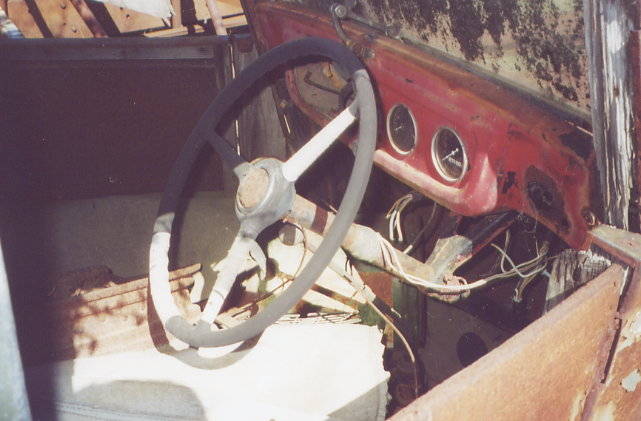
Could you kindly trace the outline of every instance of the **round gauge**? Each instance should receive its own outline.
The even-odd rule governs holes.
[[[448,128],[441,128],[434,137],[432,144],[432,158],[436,168],[440,175],[446,180],[450,182],[455,182],[461,179],[467,170],[468,165],[468,161],[465,149],[463,143],[457,134],[452,130]]]
[[[415,119],[410,109],[406,106],[402,104],[396,104],[390,111],[387,116],[387,133],[392,145],[396,151],[403,154],[407,154],[413,149],[416,144],[417,135],[417,128]]]

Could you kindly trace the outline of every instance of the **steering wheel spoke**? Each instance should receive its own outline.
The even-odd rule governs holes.
[[[313,163],[317,161],[320,157],[337,139],[342,134],[356,121],[357,107],[357,102],[353,102],[333,119],[296,152],[282,165],[282,170],[284,178],[291,182],[295,182]]]
[[[232,146],[221,136],[216,133],[210,135],[215,139],[212,143],[213,147],[226,165],[231,169],[238,179],[241,179],[245,174],[250,164],[240,155],[236,153]]]
[[[245,270],[247,260],[251,257],[256,260],[260,271],[264,271],[266,261],[265,257],[255,239],[244,235],[240,230],[234,240],[226,256],[217,266],[218,275],[216,281],[205,306],[201,316],[201,321],[210,324],[214,322],[233,287],[235,283],[237,276]],[[258,252],[255,250],[260,250],[260,254],[264,260],[263,262],[258,261],[261,257],[255,258],[251,255]]]

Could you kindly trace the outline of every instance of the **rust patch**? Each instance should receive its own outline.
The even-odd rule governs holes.
[[[638,369],[634,370],[627,376],[621,380],[621,386],[628,392],[633,392],[636,390],[637,386],[641,381],[641,373]]]
[[[454,56],[458,56],[492,71],[498,71],[503,67],[511,67],[506,71],[520,73],[532,80],[543,93],[548,90],[572,103],[587,104],[588,90],[586,79],[583,14],[581,0],[563,1],[557,0],[472,0],[464,1],[442,0],[358,0],[355,12],[371,21],[388,25],[397,24],[401,25],[401,37],[412,42],[424,43]],[[334,0],[287,0],[326,14]],[[509,55],[514,57],[503,63],[498,62]]]
[[[144,278],[123,283],[74,292],[75,295],[52,300],[42,306],[41,311],[31,312],[24,322],[30,333],[29,346],[25,350],[24,358],[30,364],[108,354],[125,351],[146,349],[169,342],[163,327],[152,306],[147,306],[150,301],[148,294],[148,279]],[[195,265],[170,272],[170,288],[179,308],[183,309],[185,316],[192,319],[200,313],[198,307],[191,304],[188,288],[194,283],[193,275],[200,270],[200,265]],[[95,285],[94,281],[90,280],[82,285]]]
[[[442,421],[468,419],[472,413],[473,419],[512,420],[566,420],[580,412],[583,405],[585,393],[594,383],[596,374],[602,364],[599,350],[612,344],[611,324],[616,310],[624,270],[619,266],[613,266],[605,272],[584,286],[544,316],[534,322],[488,354],[434,388],[392,417],[393,421],[414,421],[430,419]]]

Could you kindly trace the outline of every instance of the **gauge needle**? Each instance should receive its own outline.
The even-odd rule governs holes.
[[[459,149],[457,148],[455,149],[443,158],[444,161],[449,159],[453,156],[459,152]]]

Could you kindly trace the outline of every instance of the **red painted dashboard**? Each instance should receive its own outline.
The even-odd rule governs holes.
[[[589,134],[560,113],[511,89],[416,47],[373,33],[370,28],[351,22],[344,22],[343,28],[350,39],[354,41],[357,51],[367,51],[363,58],[377,91],[381,116],[386,116],[398,103],[410,108],[416,127],[416,143],[408,152],[402,152],[391,143],[382,117],[375,163],[391,175],[455,212],[468,216],[474,216],[511,209],[530,215],[546,225],[570,245],[577,248],[585,248],[591,205],[593,151]],[[267,49],[288,41],[308,36],[338,39],[329,17],[305,9],[279,3],[263,2],[256,5],[253,26],[262,47]],[[433,144],[436,133],[446,127],[457,134],[464,147],[467,164],[461,179],[445,178],[434,161]],[[288,87],[293,100],[311,117],[321,124],[327,116],[305,101],[290,73]]]

